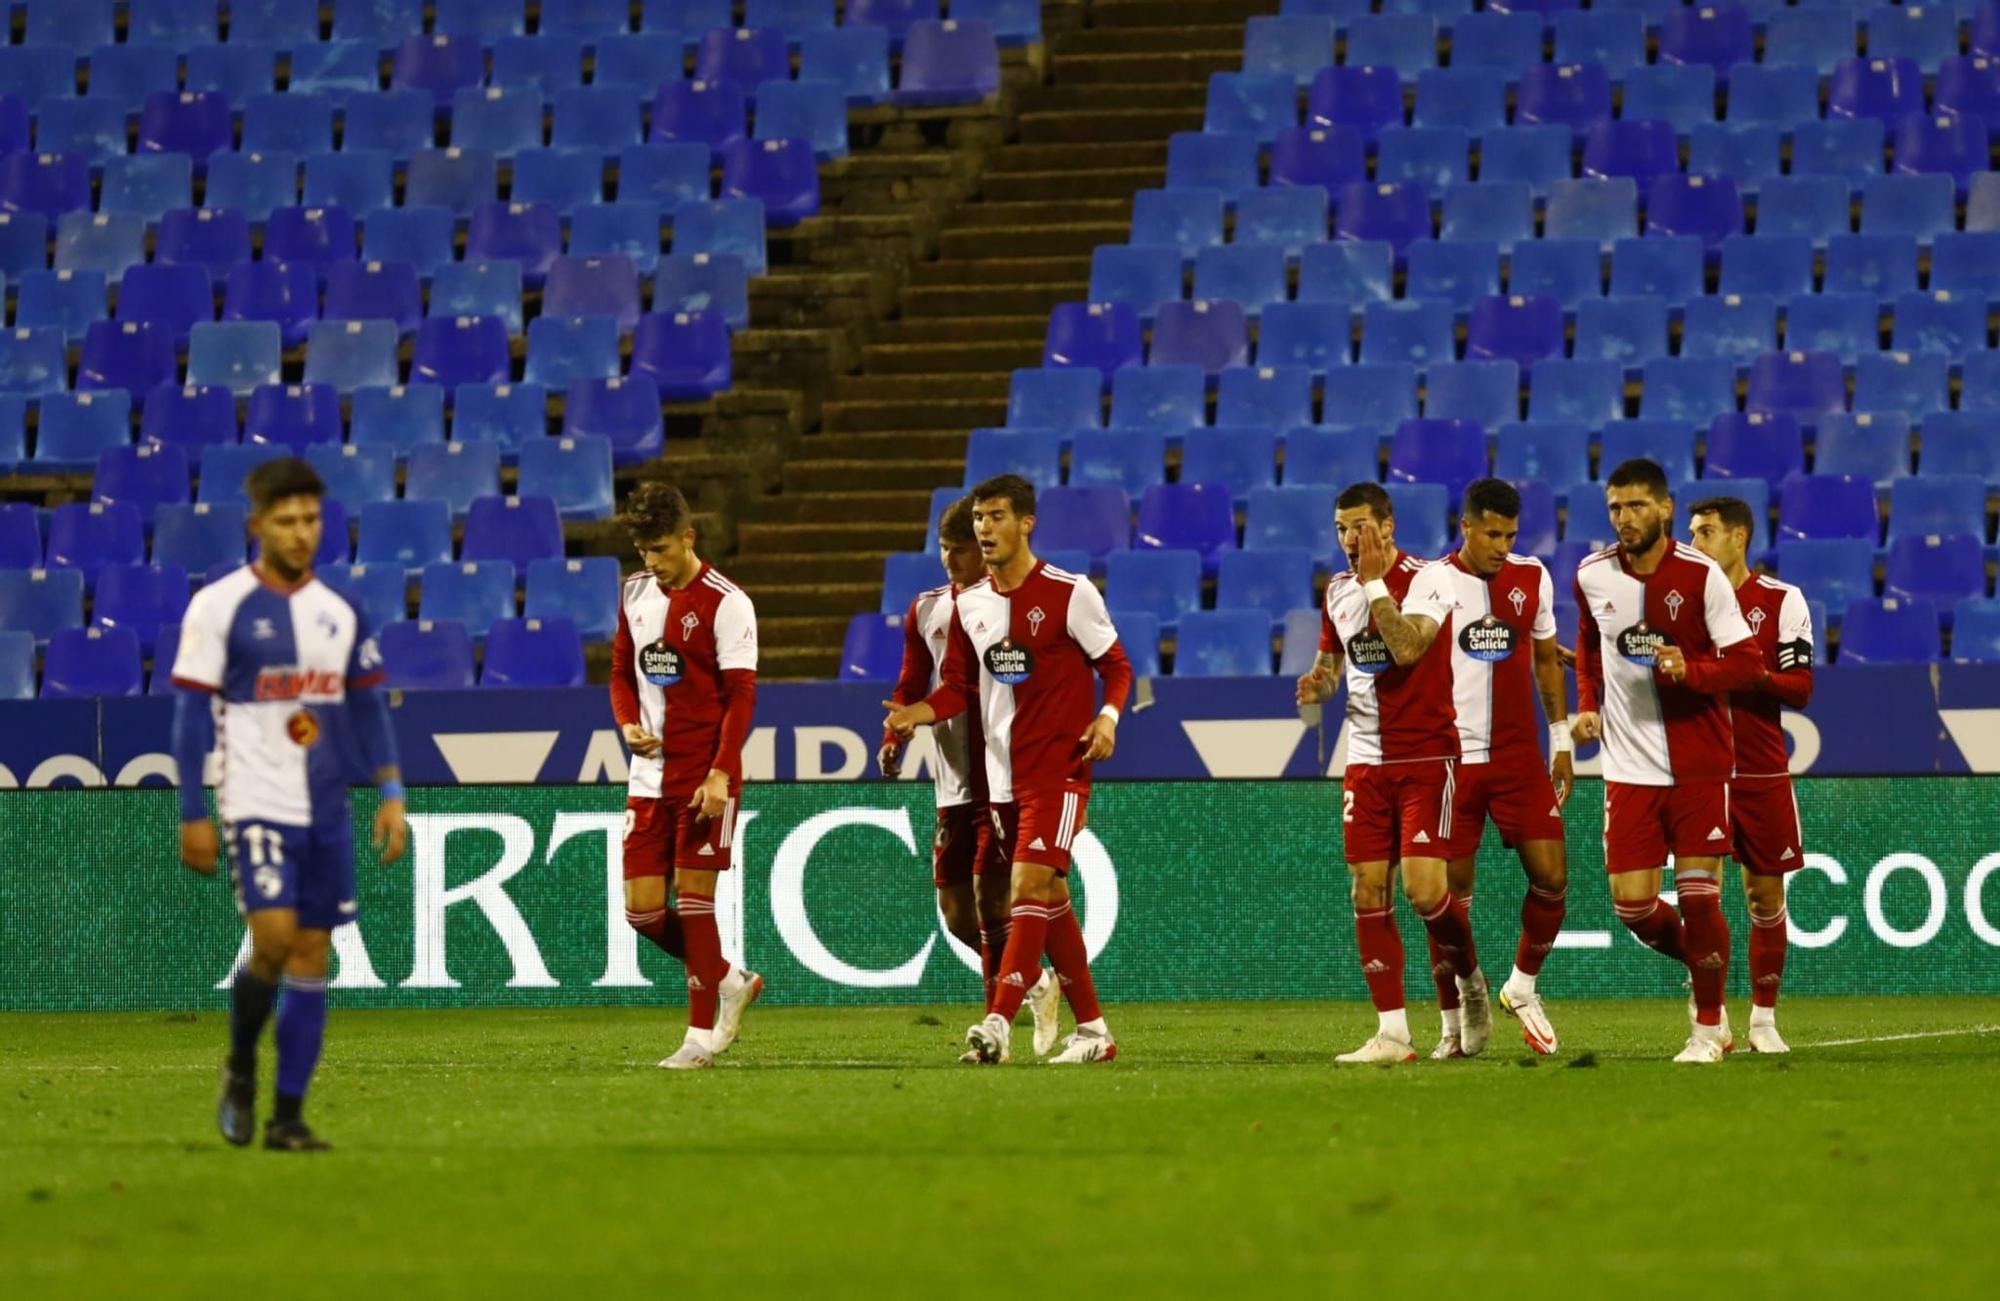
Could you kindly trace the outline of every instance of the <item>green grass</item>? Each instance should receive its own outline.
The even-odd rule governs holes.
[[[1111,1009],[1125,1056],[1109,1067],[969,1069],[952,1064],[966,1009],[759,1010],[721,1069],[686,1076],[651,1069],[680,1038],[674,1014],[633,1010],[337,1013],[308,1114],[340,1150],[318,1158],[226,1149],[208,1118],[225,1025],[221,1015],[0,1015],[0,1296],[238,1295],[247,1283],[275,1296],[943,1294],[1542,1294],[1968,1295],[1994,1277],[2000,1185],[2000,1033],[1815,1047],[1821,1041],[1963,1029],[2000,1022],[1990,998],[1795,999],[1784,1010],[1795,1053],[1695,1070],[1668,1063],[1685,1032],[1679,1004],[1582,1002],[1556,1007],[1564,1055],[1536,1063],[1504,1025],[1485,1059],[1389,1069],[1335,1069],[1330,1056],[1365,1037],[1373,1017],[1358,1004],[1154,1005]],[[1426,1049],[1434,1016],[1413,1008]]]

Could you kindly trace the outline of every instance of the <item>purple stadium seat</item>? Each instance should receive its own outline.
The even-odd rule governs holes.
[[[153,558],[154,564],[178,563],[192,573],[205,573],[218,565],[242,565],[246,550],[246,509],[240,502],[202,502],[191,505],[164,505],[155,510]]]
[[[619,255],[558,256],[549,268],[542,303],[543,315],[556,317],[603,316],[615,320],[622,332],[634,330],[640,318],[640,299],[637,273],[630,259]]]
[[[1940,113],[1966,114],[1980,118],[1989,125],[2000,120],[2000,60],[1976,53],[1969,56],[1952,56],[1941,61],[1937,69],[1935,96],[1936,111]]]
[[[1270,187],[1316,186],[1331,194],[1348,184],[1366,181],[1365,141],[1360,128],[1345,125],[1281,128],[1270,152]]]
[[[139,115],[136,152],[143,154],[186,154],[201,164],[213,152],[230,150],[233,138],[229,103],[221,93],[210,91],[154,91],[147,94]]]
[[[118,321],[152,323],[170,332],[177,344],[185,341],[193,324],[214,320],[213,288],[206,268],[193,265],[142,264],[129,267],[119,281]]]
[[[474,686],[471,636],[463,623],[453,620],[401,620],[385,624],[378,633],[388,688],[403,690],[465,689]]]
[[[318,316],[318,295],[313,266],[300,262],[241,262],[228,270],[224,286],[223,321],[271,321],[278,324],[286,347],[292,347],[304,341],[309,326]]]
[[[1780,504],[1778,540],[1801,538],[1861,538],[1873,545],[1879,543],[1881,532],[1874,482],[1859,476],[1814,474],[1794,476],[1788,483]]]
[[[52,218],[69,211],[90,207],[90,178],[85,158],[74,154],[22,152],[0,155],[0,212],[38,214]]]
[[[556,504],[547,497],[490,496],[473,500],[467,517],[461,553],[463,560],[509,560],[519,569],[538,558],[562,556],[564,536]]]
[[[1736,5],[1669,8],[1663,15],[1659,35],[1659,62],[1663,64],[1705,65],[1714,69],[1718,82],[1724,80],[1733,64],[1754,62],[1754,37],[1751,17],[1744,8]]]
[[[508,338],[504,324],[495,317],[431,317],[420,323],[415,340],[410,378],[412,382],[441,384],[451,388],[461,384],[502,383],[509,379],[511,366]]]
[[[1487,447],[1485,430],[1478,422],[1469,420],[1418,419],[1401,421],[1390,440],[1388,481],[1392,483],[1438,483],[1445,487],[1451,501],[1457,502],[1469,482],[1487,475]]]
[[[1848,58],[1842,59],[1833,71],[1827,103],[1828,118],[1875,118],[1892,128],[1905,117],[1925,113],[1923,72],[1913,58]]]
[[[1401,84],[1395,69],[1386,67],[1328,66],[1316,74],[1308,92],[1305,126],[1326,129],[1345,127],[1357,129],[1369,142],[1375,141],[1384,126],[1401,126],[1404,122]]]
[[[610,439],[618,465],[637,465],[659,455],[664,442],[660,392],[652,379],[643,373],[626,376],[582,381],[570,387],[566,397],[564,433],[568,436],[598,436]]]
[[[389,87],[393,90],[416,90],[430,93],[440,108],[449,104],[458,88],[479,86],[485,78],[485,54],[476,37],[434,34],[406,36],[395,51]]]
[[[1153,328],[1149,366],[1189,363],[1199,366],[1211,376],[1226,368],[1247,365],[1250,356],[1244,309],[1234,301],[1199,299],[1164,303],[1159,309]]]
[[[161,625],[179,623],[189,601],[189,580],[187,570],[178,564],[157,565],[106,565],[100,572],[93,607],[93,623],[97,628],[128,628],[136,637],[143,655],[153,654]]]
[[[1131,544],[1131,501],[1124,489],[1107,486],[1050,487],[1039,495],[1036,543],[1044,553],[1066,550],[1088,552],[1093,566],[1101,570],[1104,558],[1110,551],[1127,549]]]
[[[1928,663],[1940,658],[1939,613],[1929,600],[1892,598],[1851,601],[1842,620],[1838,662],[1859,664]]]
[[[84,629],[60,629],[52,635],[46,660],[41,694],[44,699],[110,696],[135,696],[141,693],[143,673],[139,640],[130,628],[94,628]]]
[[[979,103],[997,94],[1000,82],[999,51],[992,26],[984,21],[926,19],[910,24],[905,42],[898,85],[891,102],[907,106]]]
[[[852,617],[848,626],[842,651],[839,678],[843,681],[894,681],[898,674],[904,638],[901,614],[860,614]]]
[[[1335,234],[1341,240],[1388,242],[1401,255],[1412,240],[1429,238],[1431,234],[1431,216],[1429,200],[1422,187],[1409,183],[1352,183],[1340,189],[1337,200]]]
[[[843,26],[871,26],[883,28],[899,43],[903,40],[912,23],[936,17],[940,10],[939,0],[848,0],[843,13]]]
[[[514,261],[521,265],[525,283],[538,287],[562,249],[561,217],[551,206],[539,203],[491,202],[479,205],[471,214],[465,257],[468,262]]]
[[[1524,69],[1519,88],[1515,121],[1522,125],[1564,125],[1579,135],[1611,117],[1611,81],[1606,69],[1597,63],[1576,64],[1534,64]]]
[[[352,260],[356,255],[356,225],[353,215],[345,208],[286,206],[273,209],[266,219],[262,256],[264,260],[301,263],[313,267],[316,277],[323,277],[328,264]]]
[[[747,112],[744,91],[736,84],[699,79],[691,81],[664,80],[653,100],[648,139],[655,142],[700,143],[715,151],[732,142],[745,138]]]
[[[326,270],[326,290],[323,319],[331,321],[362,320],[385,320],[394,323],[401,334],[413,333],[422,317],[422,297],[416,268],[407,262],[347,261],[331,263]]]
[[[820,212],[820,188],[816,160],[809,141],[793,139],[738,140],[722,146],[719,198],[756,198],[763,202],[768,225],[785,228]]]
[[[1466,351],[1467,360],[1490,359],[1515,361],[1525,371],[1541,360],[1563,357],[1563,326],[1561,305],[1553,298],[1533,294],[1487,295],[1474,302],[1467,328]]]
[[[1045,340],[1043,365],[1056,368],[1094,368],[1106,376],[1121,366],[1140,364],[1143,358],[1141,328],[1138,313],[1127,304],[1063,303],[1052,310]]]
[[[1962,194],[1973,174],[1989,171],[1989,141],[1987,120],[1970,114],[1939,114],[1935,116],[1909,115],[1892,129],[1896,171],[1904,173],[1940,173],[1952,176]]]
[[[0,154],[10,154],[28,151],[30,145],[30,122],[27,106],[17,94],[0,92]]]
[[[94,586],[97,574],[106,565],[145,563],[143,518],[138,508],[130,503],[92,503],[65,503],[54,508],[50,520],[45,562],[50,569],[69,568],[82,572],[87,590]]]
[[[37,466],[51,470],[86,469],[95,464],[104,450],[129,444],[132,404],[131,395],[115,390],[109,392],[55,393],[44,395],[40,402],[40,424],[34,460]]]
[[[190,463],[184,446],[144,443],[106,448],[99,458],[91,483],[93,501],[134,504],[149,523],[155,506],[168,502],[185,503],[191,499]]]
[[[191,385],[184,387],[166,384],[147,394],[139,436],[142,445],[194,448],[237,442],[239,436],[233,396],[227,388],[219,385]]]
[[[1140,550],[1187,550],[1199,553],[1204,574],[1214,575],[1219,552],[1236,548],[1236,532],[1232,498],[1227,484],[1182,483],[1158,484],[1146,488],[1140,502],[1133,546]]]
[[[179,374],[171,330],[144,323],[97,321],[89,326],[82,345],[76,386],[82,390],[123,388],[132,394],[135,405],[142,403],[145,394],[158,385],[176,383]]]
[[[1804,438],[1798,422],[1791,414],[1766,414],[1758,412],[1729,412],[1718,415],[1708,428],[1703,479],[1763,479],[1777,493],[1787,476],[1804,472]]]
[[[311,444],[340,442],[342,438],[340,396],[332,386],[323,384],[263,385],[250,394],[246,410],[243,437],[245,443],[282,444],[300,453]]]
[[[1618,120],[1598,122],[1585,135],[1582,158],[1582,175],[1587,178],[1631,177],[1642,187],[1649,186],[1655,178],[1678,173],[1678,146],[1672,124],[1657,120]]]
[[[160,219],[155,252],[156,262],[200,265],[219,283],[235,265],[249,262],[251,255],[250,225],[247,214],[237,208],[179,208],[164,213]]]
[[[1982,539],[1969,533],[1946,535],[1913,535],[1896,538],[1889,544],[1884,571],[1884,596],[1902,599],[1929,600],[1943,615],[1945,624],[1950,627],[1952,608],[1961,600],[1986,598],[1987,588]]]
[[[36,569],[43,565],[43,548],[36,507],[26,502],[0,502],[0,570]]]
[[[1711,252],[1719,248],[1726,237],[1743,233],[1745,222],[1742,201],[1736,180],[1726,177],[1657,175],[1648,188],[1646,207],[1646,234],[1661,236],[1697,236]]]
[[[1748,382],[1745,409],[1751,412],[1792,415],[1806,428],[1812,428],[1820,415],[1846,408],[1846,384],[1839,357],[1829,353],[1786,352],[1764,355],[1752,363]]]
[[[586,683],[582,640],[574,623],[566,617],[542,618],[505,618],[495,620],[489,630],[480,683],[486,687],[578,687]]]
[[[731,83],[743,87],[754,87],[768,80],[790,79],[791,69],[785,34],[776,28],[737,27],[711,30],[702,37],[696,53],[695,78],[702,81]]]
[[[661,400],[669,402],[701,401],[731,386],[732,358],[728,326],[718,313],[708,312],[649,313],[639,320],[633,336],[630,374],[651,377],[658,387]]]

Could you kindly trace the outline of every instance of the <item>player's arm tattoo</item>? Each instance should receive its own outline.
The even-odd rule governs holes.
[[[1553,638],[1535,641],[1533,667],[1539,696],[1545,712],[1545,718],[1552,723],[1564,721],[1568,711],[1563,669],[1558,652],[1558,642]]]
[[[1392,598],[1384,597],[1374,601],[1369,608],[1376,625],[1395,662],[1402,666],[1413,664],[1425,654],[1435,637],[1439,626],[1436,621],[1421,615],[1405,615]]]
[[[1336,680],[1341,676],[1344,663],[1343,655],[1337,651],[1322,651],[1317,654],[1314,664],[1314,671]]]

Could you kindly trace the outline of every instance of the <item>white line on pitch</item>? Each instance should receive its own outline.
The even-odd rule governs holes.
[[[2000,1033],[2000,1025],[1981,1025],[1954,1029],[1843,1039],[1800,1045],[1809,1048],[1833,1047],[1950,1037],[1973,1036]]]

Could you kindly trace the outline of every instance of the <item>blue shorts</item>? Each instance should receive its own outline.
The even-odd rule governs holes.
[[[294,909],[301,928],[328,930],[359,919],[352,836],[348,825],[305,827],[250,820],[228,825],[226,849],[239,910],[246,914],[272,908]]]

